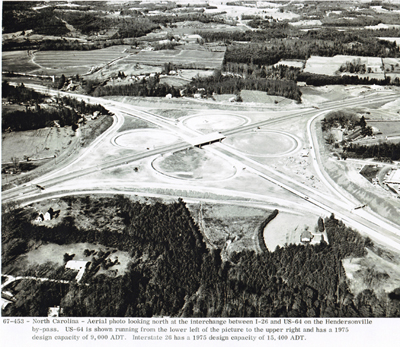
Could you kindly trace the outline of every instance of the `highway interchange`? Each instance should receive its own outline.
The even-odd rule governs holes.
[[[114,124],[87,148],[81,151],[79,157],[60,167],[28,183],[3,192],[2,197],[3,203],[14,200],[25,204],[45,198],[69,194],[77,194],[87,190],[73,188],[68,192],[63,184],[102,171],[110,170],[132,164],[143,159],[186,150],[192,147],[193,138],[201,137],[201,133],[183,126],[174,120],[147,112],[131,105],[109,100],[51,90],[45,87],[25,84],[26,86],[50,95],[64,95],[81,99],[93,103],[101,104],[114,113]],[[310,204],[322,211],[327,215],[333,213],[348,225],[355,228],[368,235],[373,239],[385,244],[396,250],[400,250],[400,227],[381,216],[369,211],[361,209],[354,210],[361,203],[346,195],[329,177],[324,171],[321,162],[318,149],[318,143],[314,128],[314,121],[332,110],[390,102],[399,98],[398,94],[385,92],[350,98],[341,102],[327,102],[311,108],[298,110],[282,116],[255,122],[223,131],[223,135],[227,137],[257,129],[293,119],[302,118],[308,120],[307,127],[308,143],[302,144],[309,148],[314,169],[322,183],[330,190],[329,194],[308,186],[268,165],[262,164],[251,157],[223,143],[214,143],[208,146],[204,146],[203,150],[228,158],[239,166],[269,182],[300,198],[305,211],[310,208]],[[169,132],[181,139],[176,142],[138,153],[120,156],[106,162],[95,165],[81,165],[90,154],[114,137],[124,121],[124,117],[133,117],[141,119]],[[113,182],[104,185],[98,192],[103,192],[113,187]],[[290,202],[282,201],[278,203],[284,208],[290,207]],[[209,192],[219,195],[217,189],[210,187]],[[238,191],[236,195],[251,196]],[[38,190],[38,186],[45,187],[45,191]],[[201,190],[208,191],[207,183]],[[97,182],[93,186],[101,186],[102,182]],[[186,186],[176,186],[184,190]],[[124,193],[122,185],[119,192]],[[227,191],[221,190],[225,196]],[[115,187],[121,187],[116,183]]]

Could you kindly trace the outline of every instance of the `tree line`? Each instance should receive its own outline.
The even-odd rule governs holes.
[[[262,252],[246,251],[235,253],[226,261],[221,260],[221,250],[207,248],[200,231],[182,200],[166,205],[158,202],[150,205],[134,202],[122,196],[107,199],[108,203],[118,208],[118,215],[124,220],[124,227],[117,231],[101,230],[79,230],[72,217],[66,218],[63,223],[51,228],[31,224],[26,212],[20,208],[2,213],[2,233],[3,265],[26,251],[33,240],[63,244],[79,242],[95,243],[128,251],[132,259],[125,274],[114,278],[98,275],[85,280],[86,285],[71,284],[66,292],[59,289],[58,302],[52,300],[51,304],[60,304],[66,316],[139,317],[168,316],[202,317],[398,317],[400,313],[400,302],[396,293],[376,295],[372,289],[367,289],[354,296],[348,286],[342,260],[347,257],[362,257],[365,253],[365,247],[371,247],[371,241],[362,237],[332,215],[323,222],[329,239],[329,244],[323,241],[318,245],[288,245],[272,251],[265,248]],[[2,315],[43,315],[38,308],[49,304],[48,298],[36,294],[42,288],[36,283],[30,283],[26,294],[23,290],[29,283],[22,283],[16,295],[17,300],[24,302],[26,306],[8,305]],[[82,199],[90,208],[94,208],[90,197],[68,198],[70,206],[74,204],[75,199]],[[59,285],[47,283],[56,291]]]
[[[214,93],[219,94],[236,94],[243,90],[252,90],[263,91],[270,95],[281,96],[301,102],[301,92],[295,81],[291,80],[281,80],[261,78],[257,78],[250,76],[246,78],[242,78],[237,76],[223,76],[217,71],[213,76],[194,78],[186,87],[185,94],[190,95],[197,93],[199,89],[204,89],[205,93],[210,96]]]
[[[400,160],[400,143],[383,142],[383,143],[372,145],[363,145],[355,144],[351,143],[344,147],[343,148],[346,157],[355,158],[375,158],[379,160],[387,160],[396,161]]]

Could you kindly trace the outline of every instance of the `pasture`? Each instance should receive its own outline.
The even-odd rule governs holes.
[[[159,51],[141,51],[135,55],[131,55],[122,60],[121,63],[134,64],[149,64],[159,66],[169,62],[181,67],[209,69],[216,69],[221,67],[224,57],[225,52],[214,52],[199,50],[163,50]]]

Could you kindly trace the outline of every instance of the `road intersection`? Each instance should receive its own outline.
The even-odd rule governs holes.
[[[65,190],[65,182],[76,180],[100,171],[105,171],[135,163],[143,159],[150,158],[170,153],[174,153],[192,148],[191,139],[204,135],[200,132],[183,126],[174,120],[145,111],[127,104],[104,99],[50,90],[44,87],[32,85],[25,85],[38,91],[52,95],[63,95],[102,105],[114,113],[114,124],[87,148],[81,151],[79,157],[68,164],[36,179],[27,184],[13,188],[3,192],[3,202],[15,200],[24,202],[35,201],[42,196],[47,195],[68,194]],[[308,120],[307,125],[308,143],[303,145],[310,149],[313,166],[319,178],[332,194],[327,194],[316,189],[310,187],[268,165],[262,164],[251,157],[223,143],[216,143],[202,148],[220,156],[228,157],[238,167],[242,167],[263,179],[289,192],[302,200],[304,205],[310,204],[316,206],[327,215],[333,213],[347,224],[361,231],[376,240],[384,243],[395,249],[400,250],[400,226],[387,220],[382,216],[362,210],[354,210],[360,203],[353,198],[349,198],[329,177],[324,171],[318,149],[318,143],[313,126],[314,121],[330,111],[351,107],[370,105],[376,103],[386,103],[398,99],[398,94],[390,93],[375,93],[368,96],[351,98],[340,103],[334,102],[328,102],[308,109],[304,109],[277,117],[251,123],[223,131],[224,137],[233,136],[294,119],[302,118]],[[106,142],[110,142],[122,125],[125,117],[132,117],[139,118],[173,134],[182,140],[142,152],[117,157],[97,165],[85,165],[85,159]],[[36,184],[45,187],[47,194],[38,191]],[[215,194],[219,194],[215,188],[209,186],[209,191]],[[69,193],[77,193],[80,189],[72,189]],[[101,185],[101,182],[94,182],[93,187]],[[237,196],[243,195],[243,192],[237,191]],[[203,190],[207,191],[208,187],[204,185]],[[286,204],[280,201],[281,206]],[[178,189],[186,189],[182,186]],[[119,192],[124,193],[123,189]]]

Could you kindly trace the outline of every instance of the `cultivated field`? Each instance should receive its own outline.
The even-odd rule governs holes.
[[[166,63],[170,62],[176,65],[191,68],[197,67],[195,68],[213,69],[220,68],[222,64],[224,56],[224,52],[214,52],[198,50],[163,50],[159,51],[141,51],[135,55],[131,55],[122,60],[121,63],[134,64],[138,63],[140,64],[163,65]]]
[[[71,71],[76,71],[75,73],[83,74],[89,71],[91,67],[99,66],[110,62],[121,57],[125,57],[129,55],[126,51],[125,46],[117,46],[117,48],[112,49],[108,48],[104,49],[89,51],[42,51],[34,53],[33,61],[44,69],[49,71],[49,73],[66,74],[71,74]]]
[[[40,67],[32,62],[32,58],[27,51],[7,51],[2,53],[2,71],[22,72],[25,73],[32,72]]]

